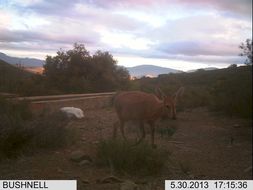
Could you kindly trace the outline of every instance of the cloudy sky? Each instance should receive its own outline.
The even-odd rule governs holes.
[[[208,67],[215,67],[222,68],[234,63],[239,64],[245,60],[238,56],[240,52],[239,44],[248,38],[252,38],[252,0],[246,0],[0,0],[0,51],[12,56],[25,57],[32,57],[44,59],[46,55],[55,55],[55,52],[61,48],[65,50],[71,49],[74,42],[83,43],[91,54],[98,50],[109,51],[118,61],[118,65],[131,66],[143,64],[150,64],[184,70]]]

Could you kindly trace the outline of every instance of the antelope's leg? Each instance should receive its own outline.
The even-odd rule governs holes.
[[[114,123],[113,126],[113,138],[116,138],[117,134],[118,126],[119,126],[119,122],[118,121]]]
[[[153,148],[157,147],[156,146],[154,143],[155,127],[154,122],[150,121],[149,123],[151,130],[151,143]]]
[[[137,145],[141,142],[142,142],[142,141],[145,137],[146,135],[144,126],[144,122],[142,121],[140,121],[139,125],[141,133],[141,137],[140,138],[137,142],[137,143],[134,144]]]
[[[142,141],[144,139],[146,135],[144,126],[144,122],[142,121],[140,121],[140,126],[141,136],[140,141]]]
[[[127,140],[125,136],[124,129],[124,121],[121,120],[120,123],[120,127],[121,133],[124,139]]]

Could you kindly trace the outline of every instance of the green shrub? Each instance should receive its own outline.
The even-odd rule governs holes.
[[[29,102],[27,101],[11,101],[4,98],[0,96],[0,115],[7,115],[11,117],[19,118],[23,120],[28,120],[32,119],[32,113],[30,109],[29,108]]]
[[[163,139],[163,137],[170,138],[172,136],[173,136],[177,129],[175,128],[177,127],[169,127],[165,126],[167,127],[159,127],[157,130],[157,131]]]
[[[29,109],[28,102],[15,102],[9,101],[3,98],[0,98],[0,153],[0,157],[16,157],[24,151],[28,145],[32,134],[28,127],[27,126],[28,121],[32,119],[32,114],[30,110]]]
[[[24,121],[19,118],[11,117],[7,115],[1,115],[0,118],[1,125],[0,128],[0,158],[2,157],[6,157],[10,158],[12,157],[16,157],[24,152],[28,145],[32,134],[28,127],[27,128],[24,122]]]
[[[123,173],[142,175],[148,176],[158,174],[165,166],[166,162],[168,158],[168,152],[158,149],[153,149],[149,144],[142,143],[136,146],[132,146],[129,142],[118,140],[106,140],[99,143],[97,151],[97,164],[101,166],[107,166],[118,172]]]
[[[34,148],[52,149],[62,147],[67,145],[72,142],[75,135],[75,132],[73,128],[67,128],[68,120],[66,116],[62,113],[61,112],[58,112],[48,115],[38,118],[31,123],[31,129],[33,132],[32,144]]]
[[[215,82],[212,86],[212,88],[211,92],[212,96],[210,100],[211,104],[211,108],[217,111],[221,111],[232,116],[232,115],[237,116],[249,118],[252,117],[252,73],[250,70],[246,70],[253,67],[244,67],[245,71],[240,73],[241,72],[237,72],[237,68],[234,69],[230,71],[230,75],[227,77],[223,77],[216,81]]]
[[[75,133],[74,129],[67,128],[68,120],[62,113],[56,113],[44,115],[40,117],[33,117],[29,108],[29,104],[26,102],[12,102],[5,99],[0,99],[0,158],[15,158],[22,154],[33,153],[42,149],[53,149],[62,147],[67,145],[73,142],[75,137]]]

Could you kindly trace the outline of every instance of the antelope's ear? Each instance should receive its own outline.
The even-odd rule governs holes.
[[[155,90],[155,94],[160,100],[164,100],[165,99],[165,95],[163,91],[158,87],[157,86]]]
[[[182,96],[184,92],[184,87],[180,87],[177,91],[173,96],[173,99],[176,105],[176,103],[178,98],[181,97],[182,97]]]

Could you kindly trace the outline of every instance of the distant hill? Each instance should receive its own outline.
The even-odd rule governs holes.
[[[23,81],[29,78],[34,75],[33,73],[26,71],[22,69],[9,64],[2,60],[0,60],[0,92],[16,92],[18,88],[21,88],[22,84]]]
[[[182,71],[169,68],[162,67],[151,65],[140,65],[138,66],[132,67],[128,67],[126,68],[129,72],[132,77],[136,77],[138,78],[144,76],[156,77],[160,74],[177,73],[182,72]]]
[[[34,74],[23,69],[10,64],[0,59],[0,68],[1,78],[3,78],[3,76],[8,75],[9,75],[9,76],[14,74],[15,75],[19,74],[21,78],[28,77],[32,76]]]
[[[15,65],[17,64],[25,67],[42,67],[45,62],[43,60],[32,58],[24,58],[12,57],[0,52],[0,60],[2,60],[10,64]]]
[[[213,67],[206,67],[208,68],[203,68],[191,70],[186,71],[188,72],[188,73],[197,71],[198,70],[203,70],[208,71],[212,70],[216,70],[219,68]]]

